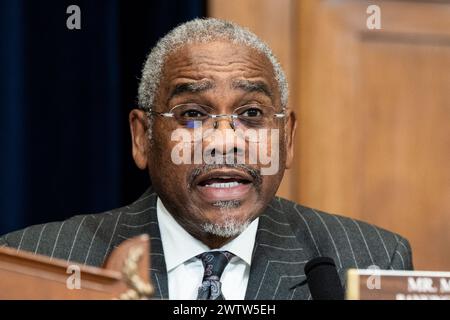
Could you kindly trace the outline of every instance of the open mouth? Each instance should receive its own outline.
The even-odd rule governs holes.
[[[208,201],[231,200],[236,200],[243,199],[252,188],[253,186],[253,178],[245,173],[237,170],[215,170],[199,176],[194,183],[202,198]]]
[[[252,183],[249,181],[244,179],[240,179],[230,178],[222,177],[224,178],[217,178],[209,179],[198,184],[201,186],[215,188],[232,188],[240,185],[241,184],[247,184]]]

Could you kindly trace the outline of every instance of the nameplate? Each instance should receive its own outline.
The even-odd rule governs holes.
[[[349,269],[347,272],[346,299],[351,300],[450,300],[450,272],[418,271],[404,271],[390,270],[368,269]]]

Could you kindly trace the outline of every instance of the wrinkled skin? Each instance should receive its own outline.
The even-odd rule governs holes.
[[[233,238],[217,236],[204,231],[201,225],[206,222],[222,224],[231,219],[239,223],[253,220],[260,215],[276,193],[286,168],[291,166],[293,159],[293,139],[295,132],[296,122],[294,113],[288,108],[286,118],[277,121],[280,132],[276,146],[279,150],[279,171],[273,175],[262,175],[259,182],[251,178],[245,189],[225,196],[226,200],[233,200],[239,204],[225,210],[213,204],[215,201],[200,191],[201,187],[190,179],[195,168],[202,168],[202,164],[174,164],[171,160],[171,150],[177,142],[171,140],[171,134],[178,126],[177,122],[170,118],[154,117],[151,141],[146,133],[148,126],[147,115],[141,110],[135,109],[130,112],[129,119],[132,137],[132,153],[136,164],[140,169],[148,170],[154,187],[165,206],[176,220],[193,236],[212,248],[219,248]],[[277,113],[282,110],[280,95],[271,63],[265,56],[250,48],[225,41],[217,41],[208,43],[189,44],[177,50],[166,59],[160,84],[153,110],[160,112],[167,112],[174,106],[182,103],[195,102],[213,107],[217,114],[231,114],[236,107],[252,102],[275,107]],[[207,89],[196,92],[185,92],[173,95],[176,84],[208,81],[214,85]],[[260,81],[266,84],[269,94],[260,90],[252,91],[235,88],[231,85],[236,80]],[[229,168],[215,169],[216,174],[249,176],[245,170]],[[217,130],[230,129],[229,121],[223,119],[218,122]],[[203,147],[214,149],[214,145],[203,141]],[[222,153],[237,152],[236,148],[224,149]],[[248,165],[258,171],[260,164]]]

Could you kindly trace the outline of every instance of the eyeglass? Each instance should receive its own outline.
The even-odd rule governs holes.
[[[272,128],[277,125],[276,120],[286,116],[286,110],[284,107],[281,112],[277,113],[274,107],[257,104],[250,104],[239,107],[234,110],[232,114],[214,114],[214,109],[210,106],[193,103],[189,103],[185,104],[176,105],[167,112],[157,112],[152,110],[148,113],[168,118],[173,118],[181,125],[189,129],[195,129],[200,122],[203,127],[210,128],[212,123],[212,128],[217,129],[218,125],[218,120],[224,118],[229,118],[231,128],[235,130],[238,128],[245,129],[251,129]]]

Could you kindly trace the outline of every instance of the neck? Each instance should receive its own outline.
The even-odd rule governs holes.
[[[231,237],[227,238],[221,237],[215,235],[209,234],[203,234],[202,237],[197,237],[197,239],[201,241],[205,244],[211,249],[217,249],[222,247],[236,237]],[[192,236],[196,237],[195,235]]]

